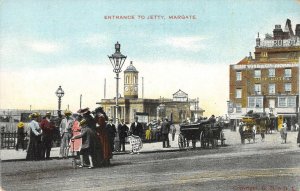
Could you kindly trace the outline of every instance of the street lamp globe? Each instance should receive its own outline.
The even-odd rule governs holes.
[[[58,98],[60,98],[64,96],[64,92],[62,88],[61,87],[60,85],[59,87],[56,91],[55,93]]]
[[[121,72],[123,70],[121,70],[124,63],[127,57],[122,54],[121,55],[120,49],[121,45],[117,42],[115,45],[115,53],[110,56],[108,54],[108,57],[113,67],[113,71],[117,74]]]
[[[58,98],[58,111],[57,112],[59,117],[61,117],[61,99],[64,95],[64,92],[62,88],[61,87],[60,85],[59,87],[56,91],[55,93]]]

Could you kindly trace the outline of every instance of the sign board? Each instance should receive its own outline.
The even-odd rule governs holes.
[[[234,65],[234,69],[236,70],[240,70],[255,69],[260,69],[277,68],[286,68],[299,67],[298,64],[299,63],[293,63],[279,64],[273,63],[269,63],[267,64],[256,64],[240,65]]]
[[[142,141],[140,137],[136,136],[130,136],[128,137],[130,145],[132,146],[132,150],[134,153],[137,152],[142,149]]]
[[[149,114],[147,113],[136,112],[136,117],[138,117],[138,122],[143,123],[148,123],[149,121]]]

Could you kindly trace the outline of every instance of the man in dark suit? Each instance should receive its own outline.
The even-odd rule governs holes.
[[[168,147],[170,147],[169,140],[170,124],[171,123],[169,123],[167,118],[165,118],[164,122],[162,124],[161,128],[161,132],[163,140],[163,148]]]
[[[138,117],[135,117],[135,122],[132,123],[130,127],[130,131],[133,135],[138,136],[141,138],[142,138],[143,133],[143,129],[142,124],[138,122]]]
[[[127,136],[128,132],[128,128],[126,124],[124,123],[124,119],[121,119],[121,123],[118,126],[118,130],[120,142],[121,149],[124,153],[125,151],[125,140]]]
[[[116,135],[117,131],[116,133],[116,128],[114,124],[113,123],[112,124],[113,120],[112,118],[109,118],[109,120],[106,126],[106,129],[108,133],[110,143],[111,149],[113,152],[114,150],[114,142]]]

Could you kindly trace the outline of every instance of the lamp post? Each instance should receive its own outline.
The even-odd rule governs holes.
[[[118,105],[119,87],[119,73],[123,70],[121,70],[124,63],[127,57],[127,56],[122,55],[120,51],[120,47],[121,45],[117,42],[115,45],[115,53],[110,56],[108,54],[108,57],[113,67],[113,72],[116,73],[116,102],[115,111],[114,120],[116,124],[116,127],[118,124],[117,120],[118,114]]]
[[[60,85],[59,87],[56,91],[55,93],[58,98],[58,116],[61,117],[61,99],[64,95],[64,92],[62,88],[61,87]]]
[[[117,42],[115,45],[115,53],[113,53],[110,57],[108,54],[108,57],[113,67],[113,72],[116,73],[116,98],[115,111],[114,120],[117,131],[116,139],[115,140],[116,144],[114,144],[119,146],[121,144],[118,144],[119,140],[118,131],[118,119],[117,121],[118,115],[118,106],[119,88],[119,74],[122,70],[122,66],[123,66],[125,61],[127,57],[121,54],[120,49],[121,45]],[[116,148],[114,149],[118,152],[120,148]]]

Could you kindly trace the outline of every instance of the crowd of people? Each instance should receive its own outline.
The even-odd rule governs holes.
[[[138,121],[138,117],[130,126],[130,130],[124,122],[124,119],[118,120],[118,124],[117,129],[112,119],[107,116],[102,107],[98,107],[92,112],[87,108],[81,109],[77,111],[77,114],[72,114],[72,112],[68,110],[65,111],[59,123],[58,128],[49,111],[43,117],[38,113],[33,113],[29,116],[31,120],[29,124],[29,140],[27,150],[26,160],[51,160],[50,155],[56,132],[58,129],[60,140],[60,145],[59,158],[63,159],[68,157],[70,152],[79,156],[81,161],[79,167],[88,166],[90,169],[98,166],[106,166],[110,164],[110,160],[113,156],[112,151],[118,151],[125,152],[125,146],[126,138],[130,135],[131,139],[141,143],[141,138],[143,134],[143,126]],[[26,149],[24,142],[25,135],[24,130],[24,123],[20,122],[17,126],[18,139],[16,149],[17,151],[20,147],[24,150]],[[132,145],[131,153],[137,153],[139,149],[134,149]],[[116,137],[119,137],[119,142],[115,142]]]
[[[101,166],[106,166],[110,164],[110,160],[113,156],[112,151],[118,151],[125,152],[125,146],[126,140],[129,140],[131,147],[131,154],[138,154],[142,146],[141,138],[144,136],[144,130],[142,124],[138,122],[138,118],[136,117],[134,122],[130,123],[130,128],[125,124],[124,119],[117,121],[118,126],[116,127],[112,119],[107,116],[102,107],[98,107],[92,112],[87,108],[81,109],[75,114],[68,110],[64,111],[64,115],[59,124],[60,147],[59,156],[61,158],[67,158],[70,152],[76,152],[81,161],[79,167],[87,166],[90,168]],[[32,113],[30,116],[31,120],[29,124],[30,133],[29,134],[30,139],[27,148],[26,160],[51,160],[50,156],[52,146],[57,128],[55,123],[52,119],[51,112],[46,112],[45,116],[42,117],[39,113]],[[170,134],[174,142],[176,127],[165,118],[161,124],[159,130],[162,147],[166,148],[170,147],[169,133]],[[16,150],[21,148],[25,151],[24,136],[24,123],[20,122],[17,126],[17,132],[18,136]],[[287,135],[287,127],[286,123],[283,123],[280,133],[282,139],[282,143],[286,143]],[[145,140],[151,140],[152,135],[151,133],[152,129],[150,123],[148,128],[145,132]],[[297,141],[300,147],[300,129],[297,125],[298,135]],[[214,115],[207,120],[215,120]],[[240,123],[240,129],[244,127],[244,125]],[[115,141],[117,136],[119,141]],[[264,135],[262,135],[262,140],[264,139]]]

